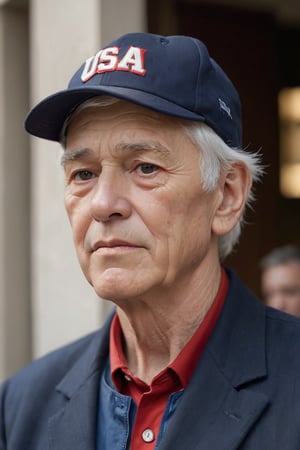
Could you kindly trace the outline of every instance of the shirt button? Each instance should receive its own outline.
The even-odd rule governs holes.
[[[130,376],[129,378],[129,376],[125,374],[124,377],[126,381],[132,381],[131,378]]]
[[[153,431],[149,428],[147,429],[145,429],[142,434],[142,438],[144,441],[145,442],[149,443],[153,441],[154,440],[154,436],[155,436]]]

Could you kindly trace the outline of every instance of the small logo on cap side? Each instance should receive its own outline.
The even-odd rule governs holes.
[[[110,47],[100,50],[96,55],[91,57],[86,60],[84,68],[81,75],[82,82],[85,83],[95,75],[101,73],[113,71],[127,71],[135,74],[144,76],[146,74],[146,70],[144,66],[144,56],[147,50],[138,47],[130,46],[124,56],[119,60],[120,47],[115,46],[114,47]]]
[[[221,109],[226,112],[228,116],[232,119],[231,111],[230,109],[223,100],[219,98],[218,100],[219,102],[220,109]]]

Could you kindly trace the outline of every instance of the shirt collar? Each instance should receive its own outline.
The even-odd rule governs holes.
[[[228,277],[224,269],[222,269],[221,279],[218,291],[214,301],[200,325],[196,331],[175,359],[168,366],[170,372],[175,372],[181,382],[183,389],[187,386],[207,342],[215,326],[224,304],[229,285]],[[124,381],[124,376],[130,375],[123,350],[123,337],[121,327],[117,313],[116,313],[111,324],[110,337],[110,354],[111,376],[118,390],[122,393],[122,388]],[[120,372],[124,374],[120,378]]]

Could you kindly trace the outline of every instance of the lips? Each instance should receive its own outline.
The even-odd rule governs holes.
[[[95,252],[100,249],[106,249],[104,248],[110,249],[123,247],[132,248],[136,248],[140,247],[129,242],[117,239],[111,239],[113,240],[103,241],[98,241],[94,244],[92,246],[92,253]]]

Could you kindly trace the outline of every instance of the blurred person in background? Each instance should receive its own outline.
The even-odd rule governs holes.
[[[274,249],[263,258],[260,265],[261,269],[261,288],[263,299],[266,305],[279,309],[283,311],[300,317],[300,247],[292,245],[286,245]]]

